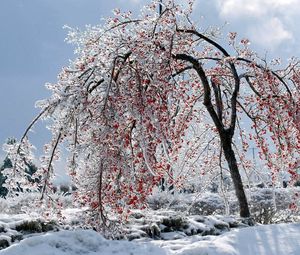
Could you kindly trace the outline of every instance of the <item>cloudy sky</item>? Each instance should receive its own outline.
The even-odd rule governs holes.
[[[47,82],[55,82],[58,73],[63,66],[67,64],[69,59],[73,58],[73,48],[64,42],[66,32],[61,28],[66,24],[73,27],[82,27],[86,24],[101,24],[101,18],[111,16],[111,9],[118,7],[124,10],[130,9],[137,13],[141,6],[149,2],[150,0],[8,0],[1,0],[0,17],[0,117],[0,141],[1,145],[9,137],[13,136],[19,138],[27,125],[38,112],[34,107],[35,101],[44,98],[49,95],[43,85]],[[299,34],[300,21],[298,17],[300,12],[300,0],[196,0],[195,7],[195,17],[208,25],[225,26],[225,31],[237,31],[240,36],[249,38],[253,48],[270,58],[279,56],[285,59],[293,55],[300,57]],[[39,149],[42,143],[47,141],[47,131],[41,127],[44,125],[40,124],[32,135],[33,140]],[[181,0],[183,4],[186,0]]]

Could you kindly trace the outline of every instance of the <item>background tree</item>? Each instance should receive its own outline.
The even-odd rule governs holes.
[[[8,168],[12,168],[13,165],[12,164],[11,160],[6,156],[0,168],[0,196],[5,198],[8,192],[7,188],[3,186],[7,178],[4,174],[3,176],[3,170],[7,169]],[[14,138],[8,138],[5,144],[12,145],[18,141]]]
[[[10,149],[15,147],[17,144],[17,140],[14,138],[8,138],[4,146],[9,154],[5,158],[1,166],[0,171],[0,195],[5,198],[10,190],[14,193],[17,192],[31,191],[33,185],[37,185],[40,181],[40,176],[35,175],[38,169],[33,162],[33,158],[30,160],[25,160],[25,158],[29,159],[32,155],[26,155],[29,151],[23,151],[20,147],[18,154],[23,160],[22,165],[16,166],[12,163],[15,162],[11,157]],[[15,168],[20,168],[19,170],[23,174],[20,174],[22,178],[16,178],[15,174],[11,170]],[[25,185],[26,182],[29,185]]]
[[[3,170],[7,168],[11,168],[12,166],[11,160],[8,160],[10,159],[6,157],[4,160],[2,166],[1,164],[0,173],[0,197],[6,197],[8,191],[7,188],[3,187],[3,185],[5,182],[7,177],[2,174]]]
[[[53,173],[53,161],[60,157],[60,145],[67,145],[69,152],[69,171],[78,189],[74,196],[83,206],[89,206],[90,219],[96,226],[106,222],[107,212],[113,211],[122,216],[132,208],[142,208],[146,206],[145,199],[155,185],[165,178],[175,187],[180,188],[185,179],[178,167],[181,162],[194,168],[192,161],[196,157],[198,169],[193,169],[201,176],[215,168],[228,170],[232,178],[242,217],[250,217],[249,209],[239,169],[248,169],[250,165],[245,156],[250,139],[260,148],[260,155],[271,170],[274,182],[279,169],[278,161],[286,163],[286,170],[293,174],[300,146],[299,121],[299,63],[293,58],[287,67],[274,71],[280,67],[278,61],[267,62],[250,49],[248,39],[237,40],[236,33],[230,33],[227,40],[230,51],[217,42],[218,29],[201,30],[191,18],[193,0],[186,9],[170,0],[164,2],[162,12],[157,14],[158,1],[154,1],[143,9],[139,18],[133,18],[131,12],[124,13],[114,10],[114,17],[108,19],[103,26],[88,27],[85,31],[69,29],[69,42],[76,44],[77,58],[59,74],[57,84],[46,84],[53,96],[36,104],[43,109],[29,126],[20,142],[11,152],[15,161],[22,162],[18,155],[21,147],[29,148],[27,133],[38,119],[51,118],[52,141],[46,145],[40,172],[43,176],[42,198],[47,198],[51,189],[51,177]],[[192,127],[197,125],[203,127],[203,133],[193,136]],[[245,131],[244,119],[252,128]],[[18,164],[14,163],[13,171],[18,174]],[[188,148],[188,153],[181,154],[183,147]]]

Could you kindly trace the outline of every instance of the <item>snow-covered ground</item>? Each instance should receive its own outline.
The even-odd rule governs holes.
[[[152,243],[158,245],[168,252],[167,254],[186,255],[300,255],[300,224],[279,224],[277,225],[266,225],[246,228],[236,229],[219,236],[205,236],[207,237],[194,236],[178,240],[168,241],[153,241]]]
[[[23,204],[27,204],[31,200],[21,198],[12,206],[6,200],[0,201],[0,255],[118,255],[300,255],[300,223],[289,223],[273,225],[265,225],[250,227],[251,223],[235,215],[225,216],[219,208],[219,198],[212,194],[199,198],[195,201],[191,195],[185,193],[175,201],[159,196],[153,197],[150,204],[154,207],[143,211],[137,210],[133,211],[127,224],[122,227],[120,237],[133,241],[114,241],[105,239],[96,231],[80,229],[85,214],[83,209],[72,208],[65,204],[66,208],[62,211],[63,219],[51,218],[50,222],[31,214],[14,214],[19,212]],[[276,193],[276,204],[284,213],[282,218],[272,214],[272,210],[264,210],[274,203],[269,189],[262,189],[251,196],[257,209],[253,212],[260,212],[259,208],[263,209],[264,215],[271,217],[269,222],[274,222],[278,219],[282,222],[287,222],[289,213],[285,207],[289,197],[286,190],[281,190]],[[207,215],[213,208],[213,212],[221,212],[221,214]],[[189,214],[180,209],[189,208]],[[297,214],[294,222],[300,222]]]
[[[76,255],[124,255],[165,255],[166,253],[164,250],[150,243],[144,244],[139,244],[127,241],[111,241],[104,239],[101,235],[94,231],[90,230],[76,230],[72,231],[66,230],[49,233],[43,235],[31,237],[21,241],[20,243],[13,245],[6,249],[0,252],[1,255]]]
[[[91,230],[76,230],[72,231],[66,230],[44,234],[27,238],[1,251],[0,255],[76,255],[140,255],[238,255],[296,255],[300,254],[300,224],[279,224],[277,225],[268,225],[236,229],[219,236],[193,236],[171,241],[155,240],[157,241],[113,241],[104,239],[101,235]]]

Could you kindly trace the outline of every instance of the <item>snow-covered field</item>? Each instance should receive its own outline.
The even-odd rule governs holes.
[[[279,224],[277,225],[266,225],[246,228],[236,229],[219,236],[210,236],[204,237],[194,236],[178,240],[170,241],[153,241],[153,242],[166,250],[167,254],[186,255],[300,255],[300,224]]]
[[[94,255],[98,254],[113,255],[150,255],[154,254],[161,255],[166,254],[164,250],[150,243],[144,244],[139,244],[127,241],[111,241],[104,239],[101,235],[94,231],[90,230],[76,230],[72,231],[64,230],[62,231],[49,233],[42,235],[28,238],[0,252],[1,255],[76,255]]]
[[[160,209],[135,210],[130,216],[126,225],[122,226],[120,237],[128,240],[108,240],[95,231],[80,229],[84,214],[82,209],[68,207],[68,202],[62,213],[64,221],[60,221],[56,218],[46,221],[37,216],[25,214],[17,214],[23,204],[28,204],[27,200],[19,200],[12,206],[0,200],[0,255],[300,255],[300,223],[284,223],[273,225],[262,225],[250,226],[253,222],[242,219],[235,215],[225,216],[220,209],[221,214],[205,215],[198,208],[206,208],[207,214],[213,208],[215,212],[219,207],[219,199],[214,195],[208,194],[208,198],[200,198],[190,206],[189,201],[194,201],[190,196],[185,194],[182,198],[177,198],[176,202],[170,202],[168,198],[160,197],[152,198],[151,203],[154,209],[158,203]],[[271,217],[269,222],[290,222],[289,211],[281,217],[272,214],[272,210],[268,207],[273,200],[269,199],[269,190],[260,190],[254,194],[258,197],[253,204],[258,208],[262,207],[265,216]],[[276,205],[283,210],[287,199],[286,190],[281,190],[276,193]],[[188,214],[180,209],[181,207],[194,209]],[[296,217],[293,222],[299,222],[299,217]]]
[[[57,232],[53,232],[27,238],[1,251],[0,255],[76,255],[98,255],[174,255],[257,255],[296,255],[300,254],[300,224],[279,224],[277,225],[268,225],[236,229],[219,236],[197,236],[186,237],[181,239],[168,241],[159,240],[153,241],[113,241],[104,239],[101,235],[91,230],[75,230],[73,231],[65,230]]]

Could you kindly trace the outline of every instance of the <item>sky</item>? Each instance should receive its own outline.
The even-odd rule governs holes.
[[[48,97],[49,93],[43,85],[47,82],[56,82],[57,76],[62,67],[67,65],[69,60],[74,58],[73,47],[65,42],[66,32],[63,28],[64,25],[75,27],[84,28],[85,24],[90,24],[94,25],[103,23],[101,19],[112,15],[111,10],[118,7],[122,10],[132,10],[136,15],[143,4],[148,4],[151,0],[17,0],[1,0],[0,19],[0,144],[3,144],[8,137],[20,138],[22,134],[30,122],[39,111],[34,106],[36,101]],[[300,50],[299,43],[300,35],[299,31],[300,23],[298,16],[300,12],[300,0],[195,0],[194,18],[200,21],[202,27],[213,26],[218,26],[224,29],[224,36],[229,31],[237,31],[240,37],[250,39],[252,48],[268,58],[280,57],[284,60],[292,56],[300,56]],[[39,123],[31,135],[32,140],[39,151],[42,144],[47,142],[49,137],[44,123]],[[176,0],[184,4],[186,0]],[[0,159],[5,154],[0,151]]]

